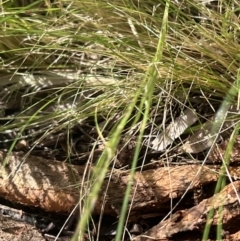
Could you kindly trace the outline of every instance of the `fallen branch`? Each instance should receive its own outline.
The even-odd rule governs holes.
[[[30,155],[24,159],[24,153],[16,152],[11,154],[5,167],[1,166],[6,157],[6,153],[0,150],[0,196],[9,200],[15,202],[30,206],[39,207],[47,211],[62,212],[70,212],[79,201],[80,187],[85,191],[90,180],[83,180],[84,173],[89,173],[92,167],[76,166],[54,160],[48,160],[43,158]],[[218,173],[205,166],[195,165],[186,165],[188,166],[166,167],[158,168],[135,173],[130,199],[132,201],[131,210],[132,214],[137,213],[140,209],[142,213],[148,213],[165,207],[165,204],[172,198],[180,198],[186,190],[192,191],[217,180],[219,175]],[[118,214],[121,208],[122,202],[129,179],[128,173],[116,170],[111,177],[106,178],[95,206],[94,213],[99,214],[102,210],[102,206],[104,203],[104,213],[114,215]],[[202,169],[196,177],[196,175],[200,167]],[[236,172],[235,175],[240,176]]]

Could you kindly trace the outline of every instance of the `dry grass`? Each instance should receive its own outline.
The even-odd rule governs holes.
[[[110,160],[114,155],[122,133],[127,133],[127,140],[145,135],[142,141],[149,144],[150,137],[162,132],[168,124],[174,121],[185,108],[198,109],[199,122],[193,127],[185,132],[185,136],[197,129],[214,114],[218,111],[228,92],[235,83],[238,89],[239,65],[239,4],[238,0],[226,2],[221,1],[205,3],[198,1],[170,1],[166,38],[161,40],[164,19],[165,1],[150,1],[146,2],[132,1],[52,1],[12,1],[0,2],[1,23],[0,34],[0,71],[2,78],[0,85],[1,103],[5,109],[11,109],[18,103],[18,112],[8,117],[0,131],[15,130],[18,137],[28,129],[39,129],[45,139],[49,134],[63,130],[70,130],[77,124],[94,120],[99,137],[106,147],[106,152],[99,163],[106,159]],[[236,100],[237,91],[229,102]],[[161,46],[161,50],[157,51],[157,46]],[[43,94],[44,98],[39,98],[39,94]],[[109,166],[105,162],[104,169]],[[135,157],[137,161],[138,151]]]

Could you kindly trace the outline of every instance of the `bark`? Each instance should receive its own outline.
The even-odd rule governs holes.
[[[13,220],[10,218],[1,215],[0,218],[0,240],[3,241],[9,240],[14,241],[20,241],[18,240],[25,241],[30,241],[28,240],[35,241],[46,241],[46,240],[40,232],[34,227],[33,226],[26,223],[22,223],[18,221]]]
[[[207,215],[210,210],[214,208],[214,215],[211,221],[212,226],[217,226],[218,222],[222,222],[223,230],[226,228],[228,232],[237,228],[232,226],[235,221],[235,225],[235,226],[239,226],[236,222],[239,218],[240,208],[239,202],[240,202],[239,196],[235,193],[240,191],[240,181],[237,181],[232,184],[227,185],[221,192],[208,199],[203,200],[202,202],[195,206],[189,209],[179,211],[174,214],[168,219],[151,228],[147,232],[135,239],[137,241],[144,241],[168,239],[172,237],[176,234],[184,232],[189,232],[203,230],[205,224],[207,220]],[[240,234],[236,233],[228,236],[237,237]],[[217,211],[221,206],[222,208],[221,212]]]
[[[2,151],[0,153],[1,166],[0,173],[0,196],[1,196],[11,201],[31,206],[39,207],[49,211],[64,212],[69,212],[79,200],[79,192],[76,186],[76,181],[74,181],[74,175],[78,183],[80,180],[83,175],[85,168],[83,167],[74,167],[63,162],[59,162],[54,160],[49,160],[39,157],[29,155],[25,158],[22,153],[13,153],[7,157],[7,154]],[[2,165],[7,158],[7,162],[5,166]],[[71,186],[75,183],[75,187]]]

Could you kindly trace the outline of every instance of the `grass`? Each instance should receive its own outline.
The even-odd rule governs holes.
[[[21,112],[0,127],[1,132],[11,129],[19,133],[41,126],[43,137],[60,130],[69,130],[77,123],[93,122],[97,132],[96,139],[106,146],[95,167],[89,187],[91,195],[84,202],[84,211],[73,240],[77,240],[84,232],[103,180],[112,161],[122,136],[135,138],[130,134],[137,126],[139,131],[135,132],[136,142],[136,150],[131,170],[133,176],[142,143],[145,137],[159,133],[187,107],[200,109],[199,118],[204,122],[215,112],[217,112],[229,91],[239,77],[239,16],[238,1],[211,3],[205,5],[198,1],[158,1],[149,1],[145,2],[117,0],[112,2],[104,1],[42,1],[14,1],[6,0],[0,4],[1,23],[0,36],[0,72],[2,76],[9,76],[0,82],[2,101],[9,108],[15,105],[19,95],[23,96]],[[130,182],[124,201],[124,209],[121,215],[116,240],[121,240],[126,215]],[[236,85],[236,92],[230,102],[234,102],[239,94],[238,85]],[[9,150],[11,151],[16,143],[17,138]],[[38,97],[39,92],[43,98]]]

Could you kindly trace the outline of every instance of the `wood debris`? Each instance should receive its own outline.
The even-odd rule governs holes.
[[[214,208],[215,212],[214,216],[211,222],[213,226],[216,226],[219,220],[218,208],[223,207],[222,213],[223,217],[222,219],[223,227],[227,227],[230,222],[235,218],[239,216],[240,208],[240,200],[237,192],[236,195],[234,188],[239,192],[240,190],[240,181],[237,181],[233,184],[229,184],[219,193],[210,198],[204,200],[197,205],[189,209],[179,211],[174,214],[168,219],[160,223],[149,230],[145,233],[134,239],[136,241],[144,241],[157,240],[168,239],[179,233],[186,232],[198,231],[203,232],[205,226],[207,215],[210,210]]]

